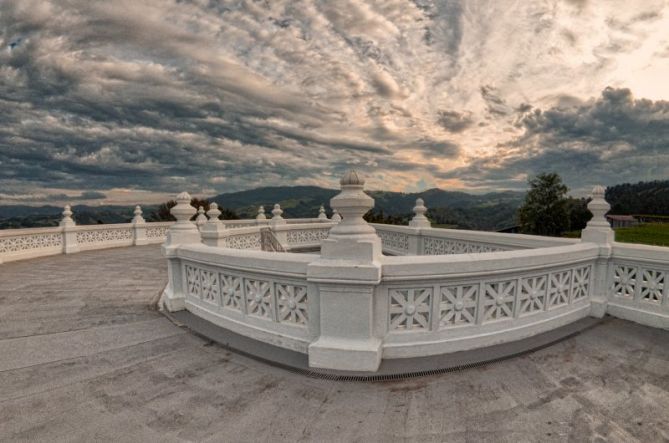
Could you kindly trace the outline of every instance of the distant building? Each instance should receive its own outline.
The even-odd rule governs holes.
[[[607,215],[606,217],[610,224],[612,228],[616,228],[627,227],[635,226],[639,224],[639,222],[634,216],[630,215]]]

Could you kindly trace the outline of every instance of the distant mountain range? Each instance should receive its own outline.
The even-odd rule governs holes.
[[[423,198],[429,210],[428,214],[435,223],[452,225],[467,229],[498,230],[514,225],[516,212],[526,193],[509,191],[488,193],[479,195],[438,189],[432,189],[421,192],[408,193],[381,191],[368,191],[375,200],[374,212],[409,219],[416,199]],[[264,187],[250,190],[221,194],[208,199],[226,208],[233,210],[242,218],[256,217],[258,206],[263,205],[269,217],[274,203],[280,203],[286,218],[316,217],[322,203],[330,215],[329,200],[340,191],[312,186]],[[669,180],[631,184],[623,184],[607,188],[606,198],[612,204],[612,213],[623,214],[646,214],[669,215]],[[56,226],[61,217],[62,208],[53,206],[0,205],[0,228],[11,228],[49,226]],[[95,206],[77,205],[72,208],[78,224],[117,223],[129,222],[133,215],[133,206]],[[146,220],[152,220],[158,205],[145,205],[143,209]]]
[[[525,192],[495,192],[479,195],[469,194],[464,192],[446,191],[437,188],[415,193],[407,193],[383,191],[368,191],[369,195],[375,199],[375,211],[386,215],[410,217],[417,198],[423,198],[427,207],[431,209],[429,214],[440,223],[457,225],[462,228],[496,230],[515,224],[515,213],[524,198]],[[211,199],[220,205],[234,210],[243,218],[256,216],[258,206],[263,205],[268,215],[276,202],[280,204],[286,217],[315,217],[321,204],[325,204],[328,214],[330,214],[329,201],[339,190],[308,186],[294,187],[265,187],[244,191],[217,195]]]
[[[417,193],[407,193],[380,191],[367,192],[375,199],[374,211],[386,215],[410,217],[416,198],[424,198],[426,205],[431,209],[430,216],[439,222],[475,229],[499,229],[514,223],[514,215],[524,196],[522,192],[496,192],[478,195],[435,189],[431,189]],[[292,187],[266,187],[243,191],[222,194],[209,198],[223,207],[234,210],[241,218],[255,217],[259,206],[263,205],[269,217],[274,203],[279,203],[284,211],[285,218],[317,217],[320,204],[324,204],[330,216],[329,200],[340,191],[312,186],[294,186]],[[61,217],[62,208],[54,206],[42,206],[8,205],[0,207],[0,228],[11,228],[49,226],[56,226]],[[77,205],[72,207],[77,224],[119,223],[128,222],[132,219],[134,206],[97,206]],[[143,206],[145,218],[150,221],[158,206]]]

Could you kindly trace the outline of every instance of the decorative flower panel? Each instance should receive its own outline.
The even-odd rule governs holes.
[[[272,317],[272,292],[270,282],[258,280],[245,279],[247,311],[249,315],[253,315],[259,317],[271,319]]]
[[[389,321],[389,330],[424,330],[429,328],[430,312],[430,304],[432,296],[432,288],[419,288],[417,289],[390,289],[390,296]]]
[[[200,298],[201,294],[201,290],[200,269],[192,267],[187,265],[185,268],[186,270],[186,279],[188,295],[196,298]]]
[[[662,302],[663,296],[663,291],[666,283],[666,274],[667,273],[655,270],[646,270],[644,269],[641,274],[641,278],[640,299],[645,302],[649,302],[659,304]]]
[[[206,270],[200,270],[200,282],[201,288],[202,300],[212,304],[220,305],[220,296],[219,277],[217,272],[213,272]]]
[[[544,275],[540,276],[534,276],[520,279],[520,288],[519,295],[520,311],[519,313],[521,316],[538,312],[543,311],[546,305],[547,285],[547,276]]]
[[[441,292],[440,315],[440,328],[471,324],[475,324],[476,320],[476,313],[478,298],[479,284],[470,284],[472,285],[448,286],[439,288]]]
[[[551,273],[549,279],[548,303],[549,308],[568,304],[570,300],[569,296],[571,284],[571,270],[561,271],[562,272]]]
[[[307,288],[304,286],[299,286],[287,284],[276,284],[277,293],[278,319],[281,322],[299,325],[306,325],[308,320],[307,301]]]
[[[242,281],[241,277],[227,275],[221,274],[220,278],[221,280],[221,292],[222,306],[228,308],[236,310],[241,312],[243,309],[244,298]]]
[[[513,317],[515,297],[516,281],[513,280],[485,283],[485,287],[483,304],[484,308],[484,322],[489,321],[494,321],[506,319]]]
[[[613,284],[613,292],[616,296],[628,298],[633,298],[635,291],[637,275],[637,271],[636,267],[618,265],[614,267]]]
[[[586,297],[589,295],[589,292],[591,269],[590,265],[585,267],[575,268],[572,275],[572,300],[576,301]]]

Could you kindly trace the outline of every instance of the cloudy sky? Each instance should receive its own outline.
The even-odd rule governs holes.
[[[353,165],[368,178],[368,188],[407,191],[436,187],[473,191],[525,188],[528,175],[556,170],[576,194],[595,185],[669,178],[669,0],[461,0],[304,0],[219,1],[215,0],[0,0],[0,203],[85,202],[156,202],[181,190],[206,195],[270,185],[308,184],[335,187],[338,176]]]

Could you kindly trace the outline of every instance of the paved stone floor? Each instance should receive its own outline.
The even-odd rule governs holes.
[[[178,327],[148,307],[166,282],[165,264],[156,245],[58,256],[0,265],[0,439],[4,441],[366,441],[452,441],[456,442],[501,441],[593,441],[650,442],[669,441],[669,332],[614,319],[544,350],[481,368],[404,381],[369,383],[337,382],[306,378],[229,352]]]

